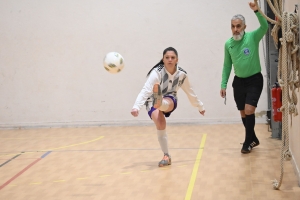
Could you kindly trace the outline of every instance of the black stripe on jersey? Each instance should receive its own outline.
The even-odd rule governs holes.
[[[188,73],[180,67],[178,67],[178,71],[179,70],[185,73],[186,74]]]
[[[181,84],[183,84],[186,78],[186,76],[184,76],[182,80]]]
[[[159,72],[163,69],[164,65],[160,65],[155,68],[159,71]]]

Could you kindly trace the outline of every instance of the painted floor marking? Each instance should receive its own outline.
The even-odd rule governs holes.
[[[13,157],[0,165],[0,167],[1,167],[5,165],[14,159],[20,156],[22,153],[18,154]]]
[[[3,184],[1,185],[0,186],[0,190],[4,188],[6,186],[11,182],[17,178],[21,175],[31,167],[42,159],[44,158],[52,152],[50,151],[51,152],[47,152],[40,157],[42,158],[39,158],[30,164],[22,170],[19,172],[14,176]]]
[[[65,149],[65,148],[77,146],[90,143],[94,142],[103,138],[105,136],[101,136],[92,140],[87,141],[75,144],[68,145],[59,147],[44,149],[46,150],[42,150],[27,152],[22,153],[24,154],[30,154],[34,153],[39,152],[51,151],[61,149]],[[14,154],[6,154],[4,155],[0,155],[0,157],[1,157],[12,155],[16,155]]]
[[[190,200],[192,196],[193,190],[197,175],[198,170],[204,147],[207,135],[208,134],[203,134],[202,138],[198,152],[194,165],[192,173],[189,184],[185,198],[185,200]]]

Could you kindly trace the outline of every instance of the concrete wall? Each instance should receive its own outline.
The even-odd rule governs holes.
[[[146,75],[150,68],[162,58],[162,53],[165,48],[171,46],[175,47],[179,53],[179,65],[187,71],[196,92],[205,105],[207,111],[205,117],[201,116],[194,107],[192,107],[183,91],[179,91],[179,107],[168,120],[169,123],[231,123],[240,122],[240,116],[233,99],[231,83],[233,76],[232,72],[228,85],[227,106],[219,95],[224,52],[224,42],[231,37],[230,20],[233,15],[240,13],[245,15],[248,31],[256,29],[259,25],[257,18],[249,7],[247,1],[237,1],[233,0],[221,1],[170,0],[160,1],[112,0],[108,1],[100,0],[0,0],[0,128],[37,127],[102,125],[112,125],[116,124],[127,125],[151,123],[144,108],[138,118],[133,118],[130,114],[132,106],[146,79]],[[125,58],[125,68],[121,73],[113,75],[104,70],[102,62],[105,54],[112,51],[118,51]],[[265,86],[256,113],[258,123],[266,123],[265,113],[267,109],[267,91]],[[265,64],[262,45],[260,50],[261,56],[262,72],[265,76]]]

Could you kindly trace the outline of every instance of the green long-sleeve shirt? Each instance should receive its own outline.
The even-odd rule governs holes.
[[[222,77],[221,88],[227,88],[227,84],[231,71],[233,65],[235,75],[241,78],[245,78],[255,74],[261,72],[261,68],[259,56],[259,43],[260,41],[266,33],[268,29],[268,24],[266,19],[258,12],[255,12],[260,24],[260,27],[254,31],[245,33],[242,39],[236,42],[232,37],[226,41],[225,46],[225,54],[223,68]]]

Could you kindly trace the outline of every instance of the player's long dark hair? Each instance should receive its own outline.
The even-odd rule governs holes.
[[[178,53],[176,49],[172,47],[170,47],[166,48],[163,52],[163,57],[165,55],[167,51],[173,51],[176,55],[178,58]],[[164,62],[163,64],[163,59],[162,59],[148,72],[147,77],[148,77],[154,68],[162,64],[163,66]]]

